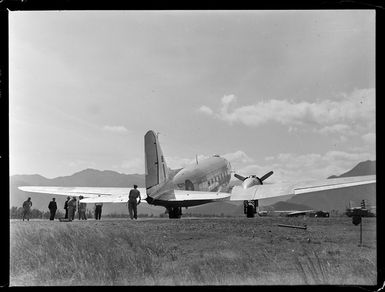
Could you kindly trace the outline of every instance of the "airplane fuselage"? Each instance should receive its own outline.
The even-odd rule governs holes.
[[[201,161],[196,164],[191,165],[180,170],[174,177],[172,181],[174,185],[175,189],[189,190],[198,191],[209,191],[213,192],[218,191],[222,191],[227,188],[228,185],[231,178],[231,166],[229,162],[224,158],[217,155],[213,155],[215,156],[208,158]]]
[[[174,190],[184,190],[208,192],[227,192],[230,179],[231,179],[231,165],[226,159],[217,155],[215,155],[206,159],[199,161],[199,163],[190,165],[182,169],[169,179],[158,189],[149,196],[147,196],[146,201],[150,204],[163,206],[167,208],[174,208],[194,206],[204,204],[211,201],[206,199],[189,201],[185,201],[175,200]]]

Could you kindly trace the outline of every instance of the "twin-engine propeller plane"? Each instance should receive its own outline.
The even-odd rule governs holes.
[[[145,182],[146,188],[139,188],[141,199],[149,204],[163,206],[167,209],[170,218],[180,218],[182,214],[182,207],[195,206],[212,202],[223,201],[243,201],[246,217],[253,217],[258,208],[258,200],[269,198],[322,191],[327,191],[331,189],[349,187],[366,184],[376,183],[376,176],[367,176],[319,180],[315,181],[268,184],[262,184],[273,172],[269,172],[260,178],[255,175],[244,177],[238,174],[233,174],[236,178],[242,181],[242,185],[230,188],[229,183],[231,176],[231,165],[225,158],[215,155],[182,169],[174,175],[167,166],[156,134],[150,130],[144,135],[145,159]],[[79,202],[90,203],[127,203],[130,188],[76,187],[23,186],[18,188],[24,191],[69,196],[84,196]]]

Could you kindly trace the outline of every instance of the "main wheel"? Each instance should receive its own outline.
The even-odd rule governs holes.
[[[169,218],[172,219],[177,219],[181,218],[182,213],[181,209],[183,208],[179,207],[172,207],[174,208],[170,208],[169,213]]]
[[[252,205],[248,205],[247,208],[247,218],[253,218],[255,214],[254,211],[254,206]]]

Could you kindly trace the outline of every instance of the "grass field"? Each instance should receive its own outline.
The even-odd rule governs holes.
[[[131,221],[127,220],[76,221],[70,222],[31,221],[27,222],[10,221],[10,286],[37,285],[177,285],[271,285],[336,284],[375,285],[377,280],[376,255],[376,218],[363,218],[363,246],[359,246],[359,226],[354,226],[349,218],[279,218],[260,217],[251,219],[243,218],[220,218],[196,219],[188,218],[179,220],[159,219]],[[308,224],[307,230],[278,227],[278,223],[298,225]]]

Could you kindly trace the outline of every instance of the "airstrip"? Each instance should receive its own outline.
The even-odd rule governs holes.
[[[127,219],[74,221],[70,222],[31,221],[27,222],[12,220],[10,224],[10,286],[83,285],[304,285],[309,284],[358,285],[375,285],[377,281],[376,252],[376,218],[363,218],[363,244],[359,247],[360,239],[359,226],[353,225],[350,217],[312,218],[261,217],[253,218],[243,218],[232,218],[141,219],[133,221]],[[282,228],[277,224],[304,226],[308,229]]]

